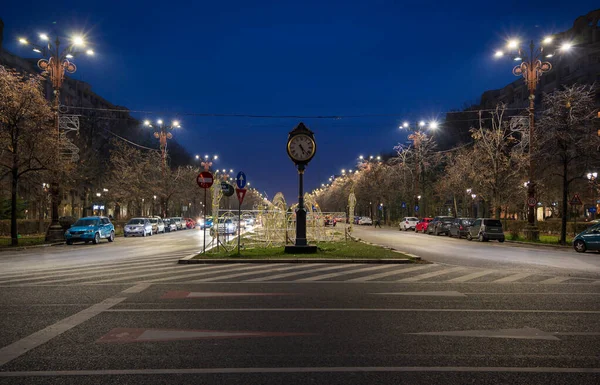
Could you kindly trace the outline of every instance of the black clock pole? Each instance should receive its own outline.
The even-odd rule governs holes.
[[[296,214],[296,235],[295,246],[307,246],[306,231],[306,212],[304,203],[303,180],[304,171],[305,167],[302,163],[298,165],[299,182],[299,186],[298,207]]]

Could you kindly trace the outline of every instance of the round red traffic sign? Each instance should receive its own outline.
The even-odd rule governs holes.
[[[527,202],[528,206],[533,207],[537,204],[537,198],[533,197],[529,197],[527,200]]]
[[[207,171],[204,171],[197,175],[197,184],[198,184],[200,188],[205,188],[203,189],[209,188],[212,186],[213,182],[213,174]]]

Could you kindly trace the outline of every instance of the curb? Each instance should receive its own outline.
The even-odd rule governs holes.
[[[362,240],[362,239],[356,237],[350,236],[352,240],[366,244],[376,246],[392,251],[402,254],[406,255],[412,258],[416,261],[423,261],[421,257],[410,253],[397,250],[395,248],[382,245]]]
[[[505,242],[507,243],[511,243],[520,245],[535,246],[548,247],[560,249],[567,249],[572,248],[572,245],[549,244],[532,242],[527,242],[510,240],[506,239]]]
[[[58,243],[43,244],[39,245],[23,246],[11,247],[11,246],[0,248],[0,253],[10,251],[19,251],[31,249],[49,247],[54,246],[63,245],[66,243],[64,242],[56,242]]]
[[[350,263],[373,264],[404,264],[413,263],[413,261],[409,259],[312,259],[308,258],[296,259],[190,259],[191,255],[178,260],[178,264],[225,264],[248,263],[262,264],[285,263]],[[197,256],[195,254],[191,256]]]

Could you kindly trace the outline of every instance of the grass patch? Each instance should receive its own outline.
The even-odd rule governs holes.
[[[224,259],[233,258],[256,259],[275,259],[286,258],[290,259],[305,258],[313,258],[318,259],[325,258],[348,259],[413,259],[413,258],[379,246],[370,245],[360,242],[350,240],[346,242],[321,242],[317,244],[318,250],[316,254],[286,254],[283,247],[260,247],[244,249],[240,251],[240,255],[237,254],[237,248],[233,247],[230,251],[212,249],[205,254],[198,254],[194,259],[211,259],[215,258]]]
[[[513,234],[507,235],[507,239],[516,241],[523,242],[538,244],[546,244],[559,245],[560,236],[556,235],[545,235],[539,234],[539,241],[528,241],[523,234],[517,234],[519,235]],[[568,246],[572,244],[573,237],[567,235],[566,240]]]
[[[26,235],[18,238],[18,247],[27,246],[40,245],[45,244],[45,235]],[[11,247],[11,237],[2,236],[0,239],[0,248],[7,248]]]

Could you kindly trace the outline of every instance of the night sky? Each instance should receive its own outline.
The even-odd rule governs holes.
[[[22,56],[32,56],[30,50],[17,46],[16,37],[57,30],[85,32],[97,54],[93,59],[77,58],[78,71],[73,77],[90,83],[94,91],[112,103],[128,107],[139,119],[180,118],[183,128],[173,134],[192,154],[219,154],[218,168],[244,170],[251,184],[271,197],[280,190],[291,204],[297,197],[297,174],[285,151],[287,134],[301,120],[316,133],[318,152],[306,172],[306,188],[311,189],[327,181],[328,177],[354,165],[355,157],[392,151],[394,145],[407,139],[397,128],[402,120],[443,119],[445,112],[478,101],[483,91],[501,87],[514,80],[511,62],[494,60],[492,54],[508,37],[541,38],[546,34],[570,29],[575,18],[597,8],[598,0],[530,2],[524,1],[484,2],[419,1],[408,5],[393,1],[159,1],[55,2],[11,2],[3,7],[0,16],[5,22],[4,48]],[[292,118],[203,117],[192,114],[308,115],[312,116],[385,115],[389,116],[333,119]]]

